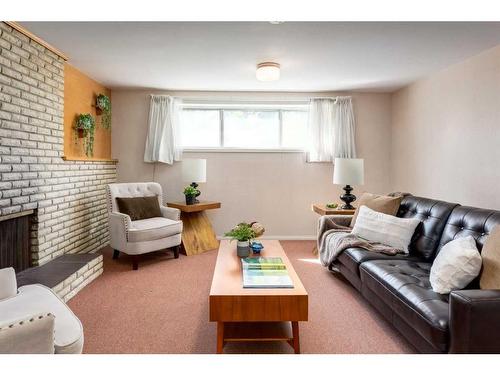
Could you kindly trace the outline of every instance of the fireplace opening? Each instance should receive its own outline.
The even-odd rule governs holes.
[[[1,216],[0,217],[0,268],[13,267],[17,273],[31,267],[33,263],[32,258],[30,242],[31,227],[34,210],[27,211]]]

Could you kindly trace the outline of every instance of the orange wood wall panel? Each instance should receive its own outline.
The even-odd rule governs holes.
[[[65,67],[64,102],[64,155],[67,159],[76,158],[81,158],[88,159],[84,151],[83,139],[78,139],[75,135],[74,126],[76,116],[81,113],[90,113],[96,120],[96,126],[94,148],[94,156],[88,160],[97,159],[111,159],[111,129],[107,130],[102,128],[101,124],[102,116],[96,116],[95,100],[98,94],[102,93],[111,98],[111,90],[103,86],[99,83],[93,80],[67,63],[66,62]]]

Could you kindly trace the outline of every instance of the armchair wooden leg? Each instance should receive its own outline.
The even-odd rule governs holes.
[[[133,270],[138,270],[138,255],[133,255],[132,258],[132,262]]]
[[[174,258],[177,258],[175,259],[179,258],[180,245],[176,246],[175,246],[173,250],[174,252]]]
[[[119,259],[118,258],[120,254],[119,250],[116,250],[116,248],[113,252],[113,257],[111,258],[115,259]]]

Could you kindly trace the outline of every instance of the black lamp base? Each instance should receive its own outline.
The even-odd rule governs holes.
[[[197,192],[195,196],[194,197],[194,203],[199,203],[199,200],[196,198],[201,194],[200,190],[197,189],[199,185],[195,182],[193,182],[189,185],[192,187],[197,190]]]
[[[350,193],[354,189],[349,185],[347,185],[342,189],[345,190],[345,194],[341,195],[340,198],[345,204],[341,207],[342,209],[351,210],[356,209],[350,204],[356,200],[356,196]]]

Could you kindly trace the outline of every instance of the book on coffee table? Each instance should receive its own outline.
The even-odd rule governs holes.
[[[243,288],[294,288],[293,283],[288,274],[286,267],[281,258],[277,257],[258,257],[254,258],[247,258],[241,259],[243,278]]]

